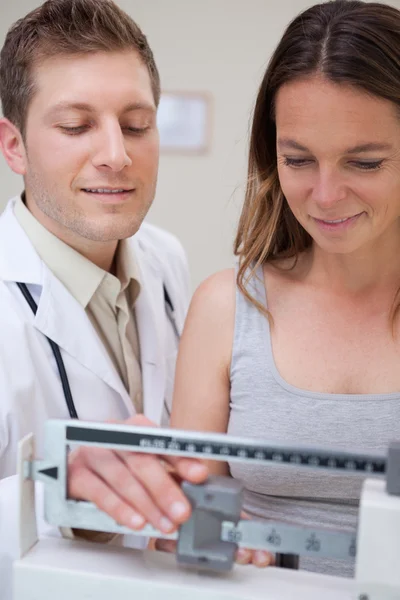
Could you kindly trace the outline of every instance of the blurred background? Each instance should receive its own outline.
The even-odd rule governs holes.
[[[184,0],[117,0],[118,4],[135,19],[147,36],[156,58],[164,92],[192,92],[204,94],[209,98],[210,116],[208,150],[200,154],[162,152],[156,198],[149,215],[148,220],[171,231],[179,237],[188,255],[193,289],[210,274],[233,264],[232,244],[244,194],[246,175],[249,126],[256,93],[268,60],[285,27],[294,16],[315,2],[304,0]],[[38,0],[0,0],[0,43],[2,44],[9,26],[16,20],[40,4]],[[11,172],[0,156],[0,178],[2,185],[0,200],[0,211],[9,198],[22,192],[22,180]],[[387,2],[400,9],[400,0]]]

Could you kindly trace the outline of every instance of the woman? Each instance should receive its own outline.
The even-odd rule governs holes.
[[[220,432],[296,445],[304,444],[371,451],[387,448],[388,441],[400,435],[400,110],[400,11],[382,4],[340,0],[317,5],[305,11],[289,25],[271,59],[257,97],[250,146],[248,186],[235,243],[239,268],[217,273],[202,284],[193,297],[180,347],[172,419],[172,427]],[[355,528],[362,478],[286,467],[215,463],[210,467],[213,473],[229,473],[245,482],[245,509],[251,517],[344,529]],[[299,567],[332,574],[351,575],[352,565],[340,561],[304,559]],[[251,553],[242,552],[241,562],[249,562]]]

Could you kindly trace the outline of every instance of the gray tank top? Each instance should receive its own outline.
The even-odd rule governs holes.
[[[389,442],[395,438],[400,439],[400,392],[380,395],[334,394],[310,392],[290,385],[280,375],[274,363],[268,319],[237,290],[235,326],[230,375],[231,388],[228,433],[235,436],[252,437],[271,442],[334,448],[355,451],[385,451]],[[365,476],[304,469],[276,464],[267,466],[233,462],[229,465],[232,476],[243,481],[245,488],[245,510],[255,518],[344,530],[353,530],[356,526],[361,487]],[[353,576],[354,563],[342,560],[316,559],[305,557],[300,560],[300,567],[306,570],[342,576]],[[262,267],[249,283],[249,293],[267,307]]]

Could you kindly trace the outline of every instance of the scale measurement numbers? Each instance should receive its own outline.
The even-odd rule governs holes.
[[[341,558],[354,558],[356,554],[356,534],[324,530],[313,530],[279,523],[269,524],[258,521],[242,521],[237,525],[230,523],[225,523],[222,530],[222,540],[233,542],[243,547],[260,548],[282,553],[295,553],[301,555],[319,556]]]
[[[276,446],[252,439],[243,439],[221,434],[183,432],[172,430],[160,430],[149,428],[131,427],[130,430],[102,429],[71,425],[66,425],[66,442],[74,442],[82,444],[98,444],[148,453],[166,454],[182,456],[203,457],[209,459],[234,461],[267,462],[300,466],[357,472],[384,474],[386,470],[386,460],[384,456],[309,448],[297,448]]]

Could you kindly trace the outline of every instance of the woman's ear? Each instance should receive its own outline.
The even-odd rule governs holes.
[[[25,148],[21,133],[15,125],[5,118],[0,118],[0,147],[6,161],[10,168],[16,173],[24,176],[26,172],[26,157]]]

